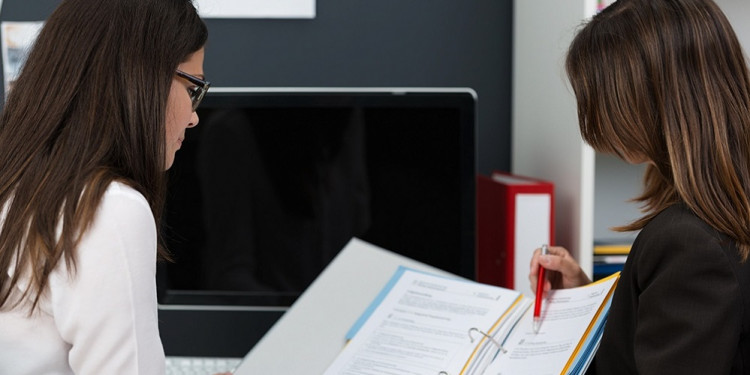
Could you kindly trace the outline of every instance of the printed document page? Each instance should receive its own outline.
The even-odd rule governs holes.
[[[561,374],[579,346],[583,343],[585,333],[596,328],[596,323],[603,324],[603,319],[596,319],[597,315],[614,288],[617,278],[611,277],[599,282],[578,288],[554,290],[543,304],[541,314],[542,321],[539,332],[535,334],[533,330],[533,309],[529,309],[526,314],[506,341],[502,343],[507,352],[498,357],[486,370],[487,375],[544,375]]]
[[[371,375],[378,374],[438,374],[441,370],[451,374],[461,373],[470,358],[479,355],[492,359],[497,350],[489,350],[491,354],[483,355],[475,352],[476,347],[490,347],[488,340],[477,331],[469,332],[473,327],[485,333],[498,330],[502,316],[511,315],[511,307],[521,305],[528,307],[528,303],[518,304],[527,300],[515,291],[458,279],[451,279],[403,269],[396,282],[389,284],[390,288],[370,315],[325,374]],[[470,370],[463,373],[482,373],[477,370]]]

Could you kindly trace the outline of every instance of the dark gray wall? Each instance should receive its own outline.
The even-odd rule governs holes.
[[[207,19],[210,34],[205,63],[205,73],[214,86],[293,87],[471,87],[478,93],[477,162],[478,172],[487,173],[493,169],[510,170],[510,130],[512,39],[512,0],[317,0],[316,18],[300,20],[244,19]],[[42,20],[50,14],[60,0],[4,0],[0,19],[7,21]]]

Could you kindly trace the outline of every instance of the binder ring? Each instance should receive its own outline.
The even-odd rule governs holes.
[[[507,350],[498,342],[492,337],[486,333],[478,329],[478,328],[473,327],[469,329],[468,334],[472,344],[474,341],[474,339],[471,332],[475,331],[482,335],[492,342],[498,349],[502,351],[502,353],[507,353]]]
[[[472,335],[472,332],[476,331],[477,332],[488,339],[491,342],[503,353],[507,353],[506,349],[502,347],[502,345],[493,338],[484,332],[475,327],[473,327],[468,330],[468,334],[471,343],[474,343],[474,339]],[[447,371],[441,371],[437,374],[440,375],[450,375]]]

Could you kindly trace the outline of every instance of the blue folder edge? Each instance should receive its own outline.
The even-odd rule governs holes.
[[[345,336],[346,340],[351,340],[370,316],[372,315],[375,310],[382,302],[406,270],[407,268],[403,266],[399,266],[398,268],[384,287],[363,313],[349,330]]]
[[[567,374],[584,374],[590,365],[601,340],[605,323],[607,319],[612,300],[612,296],[610,296],[593,329],[586,339],[582,348],[579,352],[574,362],[575,366]]]

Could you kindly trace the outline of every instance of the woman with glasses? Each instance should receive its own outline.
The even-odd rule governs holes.
[[[5,103],[0,122],[0,374],[164,374],[165,360],[158,331],[155,277],[156,259],[168,257],[159,240],[159,224],[165,187],[165,172],[171,165],[188,128],[198,125],[195,109],[210,85],[203,79],[203,60],[207,29],[189,0],[63,0],[47,21]]]
[[[613,154],[630,163],[646,163],[643,193],[636,199],[644,204],[644,216],[619,230],[641,230],[633,244],[613,298],[604,333],[590,372],[601,374],[750,374],[750,163],[750,75],[741,46],[725,15],[712,0],[618,0],[593,18],[574,38],[566,58],[566,69],[577,100],[580,129],[583,139],[598,151]],[[574,287],[589,282],[587,277],[565,249],[552,246],[550,255],[533,255],[530,279],[534,285],[539,264],[551,271],[543,289]]]

